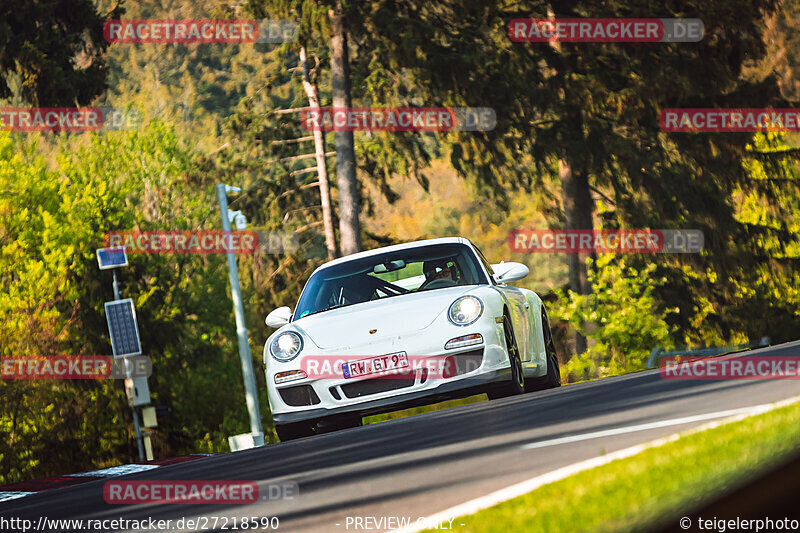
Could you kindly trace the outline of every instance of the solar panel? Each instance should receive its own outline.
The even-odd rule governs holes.
[[[112,247],[110,248],[101,248],[96,250],[99,268],[102,269],[109,269],[128,265],[126,252],[124,247]]]
[[[109,302],[105,302],[105,308],[114,357],[123,357],[135,355],[139,355],[142,353],[135,311],[132,299],[128,298]]]

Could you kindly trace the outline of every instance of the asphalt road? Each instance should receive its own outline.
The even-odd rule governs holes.
[[[241,505],[109,505],[103,500],[103,480],[51,491],[0,504],[0,517],[97,518],[161,519],[206,516],[279,517],[281,531],[356,531],[354,517],[423,517],[521,481],[573,463],[649,441],[708,422],[702,419],[658,427],[658,422],[758,405],[800,396],[800,380],[761,381],[667,381],[654,370],[489,402],[485,402],[245,451],[220,455],[118,478],[113,480],[256,480],[263,492],[267,484],[293,480],[299,484],[298,498]],[[779,356],[800,355],[800,341],[753,351],[748,356]],[[632,432],[612,431],[596,438],[583,438],[579,435],[654,423],[651,428]],[[548,445],[547,440],[574,437],[571,441]],[[458,531],[458,520],[451,525]]]

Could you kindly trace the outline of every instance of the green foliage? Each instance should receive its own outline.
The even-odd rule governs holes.
[[[169,126],[155,122],[141,132],[58,137],[50,162],[35,154],[36,145],[4,133],[0,138],[0,198],[2,249],[0,256],[0,336],[3,356],[111,353],[102,302],[111,298],[111,274],[97,271],[94,249],[103,245],[103,233],[112,230],[216,229],[218,214],[211,176],[197,175],[195,159]],[[154,445],[157,457],[227,449],[227,436],[247,430],[241,374],[224,256],[130,255],[130,266],[118,271],[122,295],[134,298],[145,355],[153,359],[154,373],[149,381],[153,403],[170,407],[171,418],[155,432]],[[121,382],[101,381],[4,381],[0,383],[1,482],[92,468],[134,459],[135,449]],[[263,340],[258,338],[252,351],[258,359]],[[262,411],[269,422],[267,405],[262,396]]]
[[[94,256],[90,246],[97,236],[98,212],[116,199],[110,189],[102,185],[84,190],[87,183],[75,183],[68,176],[50,169],[42,157],[35,155],[36,145],[2,132],[0,142],[0,209],[4,215],[0,221],[0,348],[4,357],[14,356],[67,354],[94,355],[109,352],[80,333],[87,315],[96,312],[84,297],[92,288],[81,283]],[[0,482],[11,482],[37,475],[63,473],[64,464],[79,468],[115,461],[129,446],[125,434],[123,402],[117,384],[110,381],[63,382],[3,380],[0,384],[0,453],[1,459]]]
[[[672,344],[671,335],[675,331],[668,326],[667,315],[678,310],[661,309],[655,294],[655,288],[666,283],[667,278],[658,275],[656,265],[652,264],[640,269],[628,265],[625,259],[611,254],[600,254],[596,264],[588,271],[593,294],[581,296],[572,291],[556,290],[557,300],[550,310],[551,319],[565,320],[591,340],[588,351],[572,358],[561,368],[566,380],[575,381],[615,375],[644,369],[646,361],[651,349],[657,346],[668,347]]]

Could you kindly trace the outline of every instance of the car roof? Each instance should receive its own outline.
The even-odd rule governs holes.
[[[314,271],[314,273],[325,268],[350,261],[384,253],[431,245],[442,244],[463,244],[473,248],[472,244],[468,239],[461,237],[445,237],[422,240],[382,247],[356,253],[332,260],[323,264]]]

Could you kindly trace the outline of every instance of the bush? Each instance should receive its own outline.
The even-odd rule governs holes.
[[[610,254],[600,254],[595,266],[589,259],[589,279],[592,286],[592,294],[580,295],[570,291],[556,290],[556,301],[552,307],[551,315],[554,320],[564,320],[587,337],[589,346],[587,352],[575,356],[562,366],[563,381],[571,382],[615,375],[644,369],[648,355],[654,346],[670,347],[672,330],[667,324],[666,316],[679,310],[660,307],[653,293],[656,287],[666,283],[666,277],[655,277],[656,264],[651,264],[640,270],[626,264],[626,259]]]

